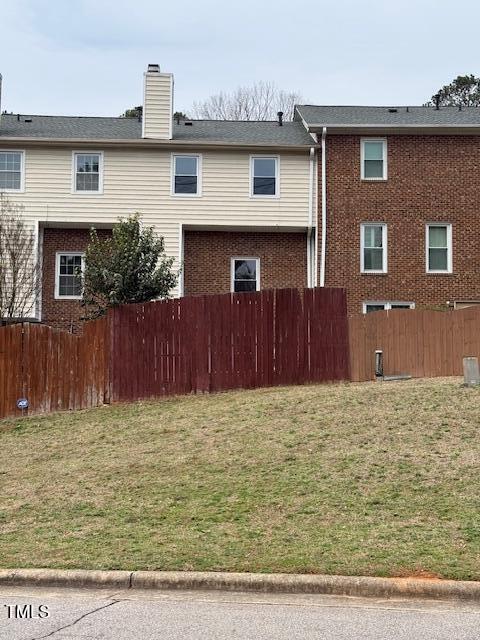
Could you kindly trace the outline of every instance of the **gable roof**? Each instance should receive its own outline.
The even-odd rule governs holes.
[[[2,114],[0,122],[0,138],[21,138],[91,140],[133,141],[142,140],[142,124],[136,118],[51,116]],[[279,126],[277,122],[227,121],[197,120],[181,120],[173,123],[173,140],[169,142],[228,145],[257,145],[286,147],[291,146],[311,146],[315,143],[301,122],[284,122],[283,126]],[[187,126],[185,122],[192,122]]]
[[[327,130],[360,128],[397,129],[420,128],[435,130],[444,129],[471,129],[480,128],[480,107],[462,107],[460,111],[459,107],[440,107],[437,111],[436,107],[414,106],[322,106],[306,105],[296,105],[295,120],[304,121],[310,130],[317,131],[326,126]]]

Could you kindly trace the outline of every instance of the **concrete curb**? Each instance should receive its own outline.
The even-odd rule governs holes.
[[[383,598],[456,599],[475,601],[480,602],[480,582],[408,578],[387,578],[317,575],[233,573],[220,572],[142,571],[108,571],[29,569],[0,570],[0,586],[53,587],[86,588],[178,590],[216,590],[271,593],[344,595],[349,596]]]

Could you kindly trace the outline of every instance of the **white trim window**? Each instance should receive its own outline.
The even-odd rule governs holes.
[[[452,225],[449,223],[430,223],[426,225],[426,269],[427,273],[439,274],[446,273],[452,273]]]
[[[254,292],[260,290],[260,258],[244,257],[233,257],[231,260],[231,291],[235,293],[244,292]]]
[[[383,181],[387,180],[387,140],[383,139],[365,138],[361,140],[361,179],[368,181]]]
[[[257,198],[275,198],[279,197],[279,156],[250,156],[250,196]]]
[[[103,152],[93,152],[83,151],[81,152],[73,151],[73,192],[80,194],[99,194],[103,193]]]
[[[77,300],[82,298],[82,274],[84,270],[85,260],[85,253],[64,251],[56,253],[55,286],[55,299],[73,299]]]
[[[0,192],[22,192],[24,189],[24,151],[10,150],[0,150]]]
[[[191,197],[201,196],[201,155],[172,154],[172,195]]]
[[[361,226],[361,239],[360,237],[361,252],[360,261],[361,273],[365,273],[378,274],[387,273],[387,225],[384,223],[363,223]]]
[[[365,314],[381,310],[408,309],[415,309],[415,302],[403,302],[395,301],[397,302],[385,301],[368,301],[363,303],[362,308],[363,313]]]

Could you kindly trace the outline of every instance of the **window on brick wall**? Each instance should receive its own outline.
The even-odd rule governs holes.
[[[4,151],[0,150],[0,191],[4,191],[8,192],[15,191],[23,191],[24,161],[24,151]]]
[[[428,273],[452,273],[452,228],[451,224],[433,223],[426,226],[426,243],[427,247],[426,254],[426,269]]]
[[[415,303],[411,302],[402,302],[380,301],[370,301],[368,302],[364,302],[362,306],[363,313],[370,313],[376,311],[383,310],[406,309],[415,309]]]
[[[365,223],[361,225],[361,237],[360,241],[361,249],[361,273],[387,273],[387,225],[383,223]]]
[[[387,143],[386,139],[361,139],[361,180],[387,180]]]
[[[85,257],[85,253],[69,252],[57,252],[56,258],[55,299],[82,299],[82,275],[84,267]]]
[[[91,194],[98,194],[103,192],[103,154],[100,152],[74,152],[73,157],[74,179],[73,190],[76,193]]]
[[[251,156],[251,169],[250,167],[251,178],[250,195],[253,197],[260,197],[273,198],[278,197],[279,193],[278,177],[279,169],[279,161],[278,157]]]
[[[173,169],[172,192],[175,195],[190,196],[199,196],[201,191],[200,168],[201,165],[200,156],[196,155],[173,155]]]
[[[239,257],[231,258],[231,288],[232,292],[252,292],[260,290],[260,258]]]

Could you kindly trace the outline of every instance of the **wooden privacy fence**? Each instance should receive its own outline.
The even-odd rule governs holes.
[[[340,289],[282,289],[251,293],[204,296],[124,306],[115,309],[105,318],[85,324],[83,335],[76,336],[41,325],[25,324],[0,328],[0,417],[22,413],[16,406],[17,399],[28,398],[30,413],[97,406],[105,402],[129,400],[174,394],[344,379],[349,378],[348,327],[345,292]]]
[[[392,310],[347,318],[345,292],[340,289],[281,289],[251,293],[190,297],[162,302],[122,306],[111,311],[106,318],[86,323],[81,337],[35,323],[0,327],[0,417],[23,413],[15,406],[19,398],[28,398],[28,413],[92,407],[111,401],[122,401],[184,393],[339,380],[367,381],[375,378],[375,350],[382,350],[385,375],[407,374],[417,377],[461,375],[463,356],[480,356],[480,308],[470,308],[454,311]]]
[[[109,318],[112,339],[110,380],[112,401],[116,401],[192,392],[201,392],[320,381],[349,379],[348,330],[345,292],[340,289],[282,289],[248,293],[190,297],[162,302],[122,306],[113,310]]]
[[[98,406],[107,399],[106,394],[108,387],[108,361],[106,349],[107,326],[105,320],[98,320],[86,324],[82,336],[77,336],[44,325],[28,324],[16,324],[0,328],[0,417],[23,414],[16,404],[18,399],[25,398],[29,401],[29,409],[25,413],[47,412],[66,409],[77,409]]]
[[[351,363],[351,379],[356,382],[375,379],[375,350],[383,351],[384,375],[410,374],[414,377],[428,377],[462,375],[463,369],[463,356],[480,356],[480,309],[473,307],[455,311],[405,310],[380,311],[360,316],[354,316],[349,319],[349,332]]]

